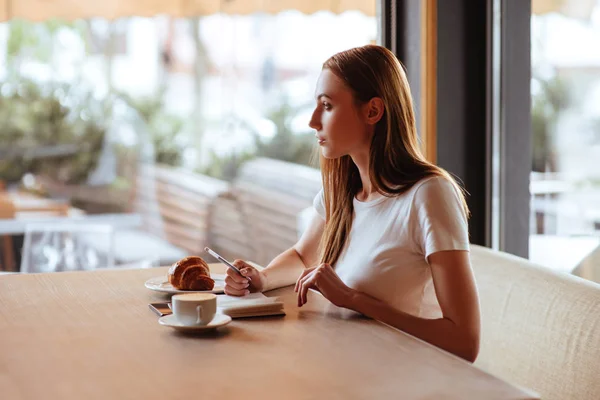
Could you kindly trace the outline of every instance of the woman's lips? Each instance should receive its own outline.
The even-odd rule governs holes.
[[[317,140],[319,145],[321,145],[325,143],[325,139],[319,136],[316,136]]]

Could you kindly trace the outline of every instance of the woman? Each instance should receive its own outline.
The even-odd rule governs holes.
[[[225,293],[240,296],[253,291],[265,291],[295,283],[299,307],[306,303],[308,289],[315,289],[337,306],[348,308],[397,328],[472,362],[478,354],[480,330],[479,301],[470,263],[467,221],[468,210],[461,190],[446,171],[426,161],[419,150],[415,119],[409,86],[403,69],[393,53],[380,46],[370,45],[338,53],[325,62],[317,83],[316,106],[309,124],[315,131],[320,148],[323,189],[314,199],[315,215],[309,227],[295,246],[279,255],[264,270],[258,271],[239,259],[235,262],[248,280],[228,270]]]

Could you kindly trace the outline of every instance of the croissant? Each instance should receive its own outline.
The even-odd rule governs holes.
[[[215,281],[209,276],[205,274],[205,270],[203,267],[195,265],[190,267],[185,270],[182,276],[180,289],[187,290],[196,290],[200,291],[211,290],[214,288]]]
[[[169,270],[168,275],[168,280],[176,289],[185,290],[213,290],[215,281],[210,276],[210,270],[207,263],[200,257],[196,256],[191,256],[182,259],[173,264]]]

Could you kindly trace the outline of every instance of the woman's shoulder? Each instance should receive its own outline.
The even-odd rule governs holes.
[[[462,208],[461,204],[463,203],[463,195],[459,186],[451,177],[440,175],[426,177],[418,181],[411,189],[411,199],[413,204],[427,204],[433,207],[441,206],[443,204],[456,204],[457,206]]]
[[[452,193],[456,193],[457,186],[451,179],[442,175],[431,175],[422,178],[407,189],[405,189],[398,194],[394,194],[386,195],[386,197],[394,198],[399,202],[413,201],[415,197],[424,198],[422,197],[441,196],[443,197],[447,194]]]
[[[451,210],[456,210],[456,212],[461,212],[464,217],[468,216],[468,210],[465,204],[463,192],[458,183],[454,181],[452,177],[440,175],[440,176],[427,177],[418,182],[415,186],[412,199],[412,204],[416,210],[430,210],[426,212],[440,212],[443,210],[447,213],[452,213]]]
[[[446,192],[449,190],[455,193],[456,189],[456,184],[448,177],[441,175],[431,175],[423,178],[416,182],[410,190],[411,191],[416,194],[417,192],[422,193],[431,194],[441,192]]]

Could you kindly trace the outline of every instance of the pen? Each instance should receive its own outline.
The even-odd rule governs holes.
[[[211,249],[205,246],[204,250],[210,254],[212,256],[221,262],[234,270],[241,276],[243,276],[240,270],[231,263],[215,252]],[[244,277],[249,281],[251,281],[250,277]]]

